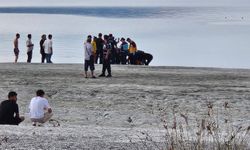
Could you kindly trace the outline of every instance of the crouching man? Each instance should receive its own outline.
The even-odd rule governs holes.
[[[13,91],[10,91],[8,95],[8,100],[3,101],[0,105],[0,124],[15,125],[17,125],[23,121],[24,121],[24,117],[20,117],[19,114],[19,108],[17,102],[16,104],[17,98],[17,93]]]
[[[153,59],[153,55],[152,55],[149,53],[143,52],[145,51],[138,50],[136,53],[137,57],[136,64],[139,65],[149,65],[149,64],[152,60]]]
[[[42,90],[38,90],[36,93],[37,96],[31,99],[30,106],[29,104],[30,114],[30,118],[32,122],[32,125],[35,126],[39,123],[42,124],[46,122],[51,118],[53,114],[52,115],[52,110],[50,106],[49,105],[48,101],[45,97],[44,99],[45,92]]]

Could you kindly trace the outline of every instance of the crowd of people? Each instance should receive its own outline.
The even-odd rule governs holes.
[[[110,51],[110,63],[113,64],[124,64],[143,65],[148,65],[152,61],[153,57],[152,55],[141,50],[138,50],[136,44],[132,39],[128,38],[126,40],[122,36],[121,40],[120,38],[116,39],[113,35],[114,34],[104,35],[103,37],[102,33],[99,33],[97,37],[95,36],[92,37],[90,34],[87,38],[87,39],[91,39],[91,42],[93,49],[94,62],[97,64],[99,60],[100,65],[101,64],[102,64],[104,59],[103,54],[105,50],[105,40],[106,42],[106,47],[108,44]]]
[[[44,98],[45,92],[42,90],[37,90],[36,95],[35,97],[31,99],[29,106],[29,116],[33,126],[40,126],[44,123],[51,119],[51,118],[53,115],[52,110],[46,98]],[[17,94],[15,91],[11,91],[8,95],[8,100],[1,102],[0,107],[0,124],[13,125],[17,125],[26,119],[24,117],[19,115],[19,107],[17,103]]]
[[[50,34],[49,33],[48,38],[45,34],[41,36],[40,45],[41,63],[44,63],[46,58],[46,62],[48,63],[52,63],[51,59],[53,52],[53,48],[52,35]],[[34,45],[32,41],[32,35],[30,34],[28,34],[27,37],[26,45],[27,49],[27,63],[31,63],[33,52]],[[15,63],[17,63],[19,56],[19,51],[20,53],[19,47],[19,43],[20,35],[21,34],[17,33],[15,38],[14,41],[14,47]]]
[[[111,70],[111,64],[121,64],[126,65],[124,64],[141,65],[149,65],[153,58],[151,54],[145,52],[137,49],[137,45],[132,39],[128,38],[125,41],[125,38],[117,39],[111,34],[102,36],[102,33],[98,33],[98,37],[89,35],[84,43],[85,57],[84,65],[85,75],[87,79],[88,69],[89,67],[91,71],[91,77],[96,78],[94,74],[95,66],[93,65],[98,63],[103,65],[102,72],[98,77],[112,77]],[[40,41],[39,46],[40,44],[41,63],[48,63],[52,63],[53,48],[52,35],[50,34],[47,36],[43,34]],[[34,45],[32,41],[32,35],[28,33],[26,42],[27,52],[27,63],[31,63]],[[19,41],[20,35],[18,32],[14,40],[14,45],[15,63],[17,63],[19,55]],[[107,70],[107,75],[105,74]]]
[[[122,64],[143,65],[148,65],[152,61],[153,57],[152,55],[143,51],[137,49],[137,46],[135,42],[129,38],[128,37],[126,41],[125,38],[117,39],[111,34],[103,36],[101,32],[100,34],[99,32],[98,37],[89,35],[88,34],[86,42],[84,43],[85,49],[85,68],[85,77],[87,77],[87,72],[89,67],[91,71],[91,77],[95,79],[94,72],[95,68],[94,64],[98,63],[103,64],[102,73],[99,77],[108,77],[112,77],[111,70],[111,64]],[[107,71],[107,76],[105,75],[106,69]]]
[[[100,32],[97,37],[89,35],[87,38],[91,40],[90,43],[92,47],[92,52],[91,52],[94,58],[94,63],[97,64],[97,63],[101,64],[105,63],[105,58],[103,57],[105,52],[105,47],[106,49],[108,48],[110,52],[109,53],[109,60],[111,64],[121,64],[144,65],[149,65],[149,64],[153,58],[154,57],[150,54],[145,52],[137,49],[137,46],[135,42],[129,38],[128,37],[125,41],[125,38],[117,39],[111,34],[103,36]],[[53,47],[52,36],[50,33],[47,37],[45,34],[41,36],[40,44],[41,63],[45,63],[45,59],[47,63],[52,63]],[[32,35],[28,33],[27,38],[26,44],[27,50],[27,63],[31,63],[32,59],[34,45],[32,41]],[[19,41],[20,35],[18,32],[14,40],[14,45],[15,63],[17,63],[19,55]],[[105,43],[106,40],[106,45]]]
[[[85,77],[88,78],[88,69],[91,69],[91,78],[96,78],[94,74],[95,66],[96,63],[99,63],[103,65],[102,72],[98,77],[112,77],[111,70],[111,64],[119,64],[148,65],[154,57],[152,55],[138,50],[135,42],[129,38],[123,38],[116,40],[112,34],[106,35],[103,36],[100,32],[97,37],[89,35],[84,43],[85,55],[84,67],[85,73]],[[31,99],[29,106],[29,116],[33,126],[38,126],[36,125],[42,124],[48,121],[53,115],[52,110],[46,98],[44,98],[45,92],[42,90],[37,90],[35,97]],[[8,100],[1,102],[0,107],[0,124],[17,125],[26,119],[24,117],[19,115],[19,108],[17,102],[17,92],[11,91],[8,95]],[[50,33],[47,37],[45,34],[41,36],[40,47],[41,63],[47,62],[48,63],[52,63],[51,59],[53,52],[53,47],[52,36]],[[26,42],[27,50],[27,62],[31,64],[33,49],[34,45],[32,41],[32,35],[28,33]],[[20,34],[17,33],[14,41],[14,45],[15,63],[17,63],[19,54],[19,42]]]

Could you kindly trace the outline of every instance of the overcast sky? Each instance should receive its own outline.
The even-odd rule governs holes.
[[[0,7],[9,6],[250,6],[250,0],[0,0]]]

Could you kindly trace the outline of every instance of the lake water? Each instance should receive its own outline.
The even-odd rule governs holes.
[[[14,62],[13,45],[14,36],[17,32],[21,34],[20,45],[20,62],[25,62],[27,58],[25,43],[27,34],[31,33],[33,36],[34,47],[33,62],[40,62],[39,46],[39,42],[41,34],[53,34],[54,50],[54,54],[52,60],[56,63],[82,63],[84,58],[83,47],[83,42],[88,34],[96,35],[100,32],[109,34],[112,33],[117,37],[131,37],[137,44],[139,49],[153,54],[154,59],[151,65],[158,66],[184,66],[207,67],[247,68],[250,68],[250,7],[192,7],[187,7],[0,7],[0,62]]]

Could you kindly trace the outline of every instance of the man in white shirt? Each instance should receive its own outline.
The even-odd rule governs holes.
[[[48,63],[52,63],[51,59],[53,52],[52,43],[53,45],[52,40],[52,35],[50,34],[49,33],[48,37],[47,41],[46,39],[43,45],[44,46],[44,50],[47,64]]]
[[[95,67],[94,66],[94,61],[93,48],[91,42],[91,38],[88,37],[87,41],[86,42],[85,44],[84,42],[85,54],[85,60],[84,64],[85,76],[87,79],[88,75],[87,77],[88,68],[90,68],[91,72],[91,76],[92,78],[96,78],[94,74]]]
[[[50,107],[47,99],[45,97],[44,99],[45,92],[42,90],[38,90],[36,93],[37,96],[31,99],[31,101],[29,105],[30,112],[30,116],[33,126],[36,126],[37,123],[44,123],[48,121],[52,116],[52,111],[51,107]]]
[[[27,58],[27,63],[31,63],[32,56],[33,50],[34,45],[31,40],[32,37],[31,34],[28,34],[28,40],[26,42],[27,50],[28,60]]]

